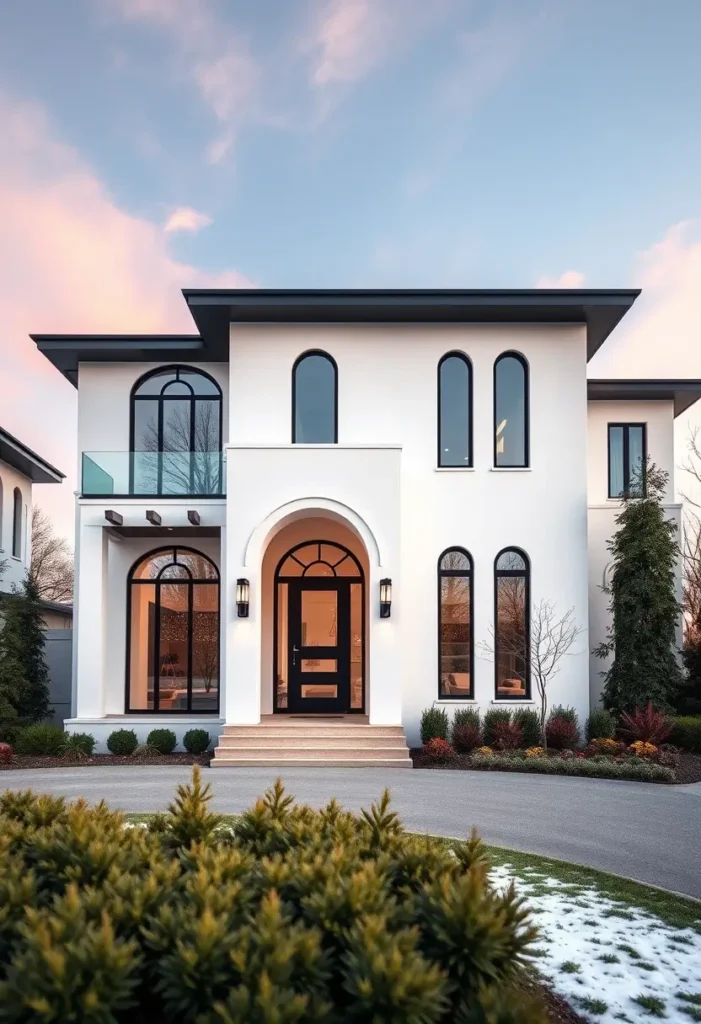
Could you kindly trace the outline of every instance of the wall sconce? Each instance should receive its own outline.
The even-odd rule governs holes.
[[[390,578],[385,578],[380,580],[380,618],[386,618],[390,617],[390,613],[392,596],[392,582]]]
[[[249,611],[249,580],[244,578],[239,578],[236,582],[236,597],[237,613],[238,617],[248,617]]]

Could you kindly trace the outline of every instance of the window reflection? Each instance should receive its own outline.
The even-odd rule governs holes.
[[[528,698],[530,689],[529,652],[528,564],[524,556],[518,551],[510,550],[501,553],[497,559],[495,573],[496,603],[495,646],[496,698]]]
[[[467,358],[460,354],[451,354],[443,358],[439,365],[439,467],[468,467],[472,464],[471,441],[471,368]]]
[[[495,365],[495,391],[494,400],[495,422],[495,466],[500,467],[526,467],[528,463],[527,424],[528,411],[527,404],[527,370],[522,358],[514,354],[507,354],[499,357]]]
[[[442,555],[439,564],[439,697],[469,697],[472,693],[472,578],[471,559],[468,553],[461,549],[452,549]]]
[[[336,443],[336,411],[337,370],[335,362],[325,353],[309,353],[298,360],[293,369],[293,443],[328,444]]]

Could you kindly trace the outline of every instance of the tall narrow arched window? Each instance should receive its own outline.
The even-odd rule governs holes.
[[[3,534],[4,512],[4,493],[2,481],[0,477],[0,551],[4,550],[3,549]]]
[[[12,546],[12,555],[17,558],[21,558],[22,554],[22,516],[23,504],[21,492],[19,488],[15,488],[13,494],[13,523]]]
[[[450,548],[442,554],[438,563],[438,625],[439,661],[438,670],[440,699],[464,699],[473,697],[473,572],[471,555],[463,548]]]
[[[495,563],[495,694],[497,699],[530,699],[530,568],[526,554],[517,549],[504,549],[497,557]]]
[[[472,371],[469,359],[461,353],[452,352],[443,356],[438,365],[438,467],[472,467]]]
[[[338,442],[338,372],[336,363],[328,354],[315,350],[303,354],[295,362],[292,372],[292,443],[331,444]]]
[[[219,672],[220,616],[219,572],[213,562],[202,553],[184,547],[171,547],[153,551],[139,560],[131,569],[128,580],[127,687],[126,712],[199,713],[217,713],[219,705]]]
[[[497,358],[494,368],[494,466],[500,468],[520,468],[529,466],[529,403],[528,370],[526,362],[520,354],[508,351]]]
[[[203,371],[189,366],[170,366],[153,371],[139,379],[131,392],[131,434],[130,493],[138,495],[218,495],[222,493],[222,392],[216,381]]]

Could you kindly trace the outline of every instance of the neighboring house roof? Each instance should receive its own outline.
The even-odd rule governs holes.
[[[43,610],[55,612],[72,618],[73,614],[73,605],[69,603],[58,602],[40,598],[38,602],[39,605]]]
[[[30,479],[34,483],[60,483],[66,476],[30,449],[7,431],[0,427],[0,460]]]
[[[587,326],[587,354],[590,359],[636,300],[639,289],[472,289],[466,290],[352,289],[185,289],[183,293],[200,334],[196,335],[30,335],[41,352],[77,387],[78,362],[144,361],[152,362],[229,361],[229,324],[466,324],[470,323],[515,324],[578,324]]]
[[[674,417],[678,416],[701,398],[701,380],[669,379],[589,379],[587,383],[588,401],[674,401]]]

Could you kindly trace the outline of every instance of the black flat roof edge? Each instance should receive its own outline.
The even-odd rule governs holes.
[[[644,379],[626,378],[614,379],[588,378],[587,383],[588,401],[672,401],[674,405],[674,413],[675,419],[701,398],[701,379],[684,379],[668,378]]]
[[[5,450],[0,451],[0,459],[30,479],[34,482],[59,482],[65,478],[65,474],[49,463],[8,431],[0,426],[0,446],[4,442],[17,450],[20,457],[15,462],[8,458]],[[42,479],[35,480],[31,473],[27,473],[27,463],[33,464],[43,475],[55,478],[51,480]]]
[[[542,301],[558,300],[552,304],[561,304],[563,299],[576,304],[581,304],[583,300],[598,298],[603,301],[618,299],[635,300],[640,293],[640,289],[566,289],[562,288],[542,289],[538,288],[518,289],[398,289],[245,289],[241,288],[227,289],[183,288],[182,293],[187,300],[208,297],[219,300],[233,298],[248,303],[257,300],[270,303],[276,299],[295,299],[304,302],[315,299],[346,302],[353,300],[359,303],[367,299],[405,300],[411,298],[421,299],[446,300],[462,299],[471,301],[480,300],[491,303],[495,301],[507,303],[515,299],[521,304],[524,299],[537,306]]]

